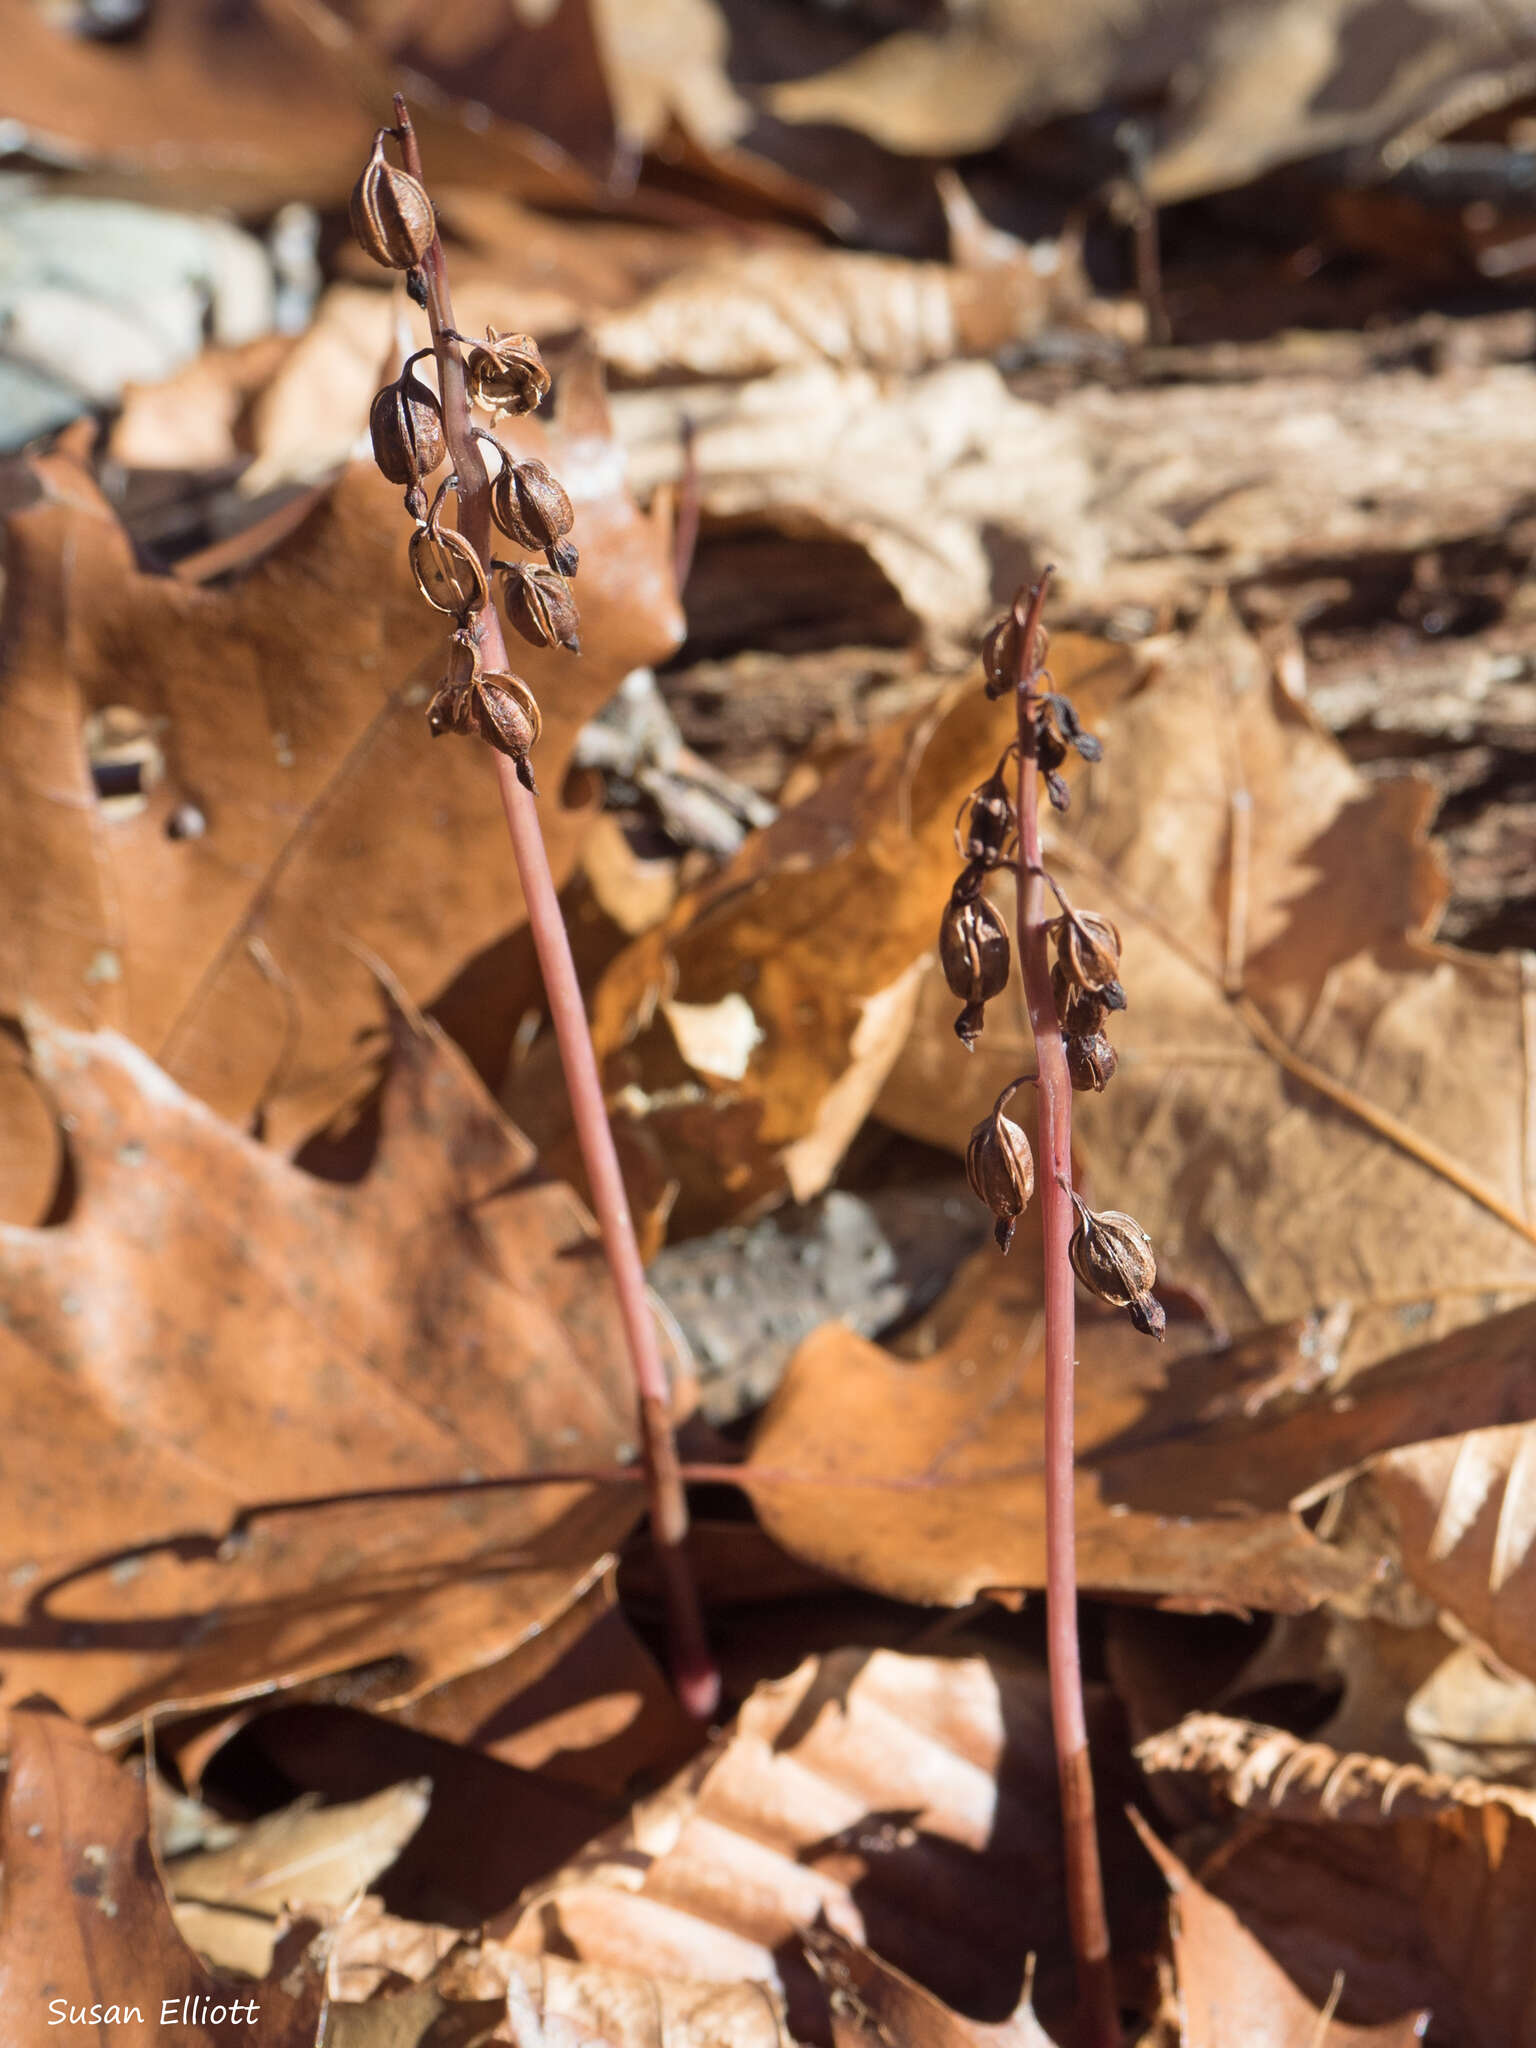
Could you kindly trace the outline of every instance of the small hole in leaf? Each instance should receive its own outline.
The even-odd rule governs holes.
[[[120,819],[136,815],[146,808],[149,793],[160,781],[164,768],[164,754],[144,714],[126,706],[109,706],[92,714],[85,723],[84,738],[93,782],[103,815]]]

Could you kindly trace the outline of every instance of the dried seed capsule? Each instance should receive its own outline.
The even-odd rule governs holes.
[[[1008,1252],[1017,1220],[1027,1206],[1034,1189],[1034,1164],[1029,1142],[1022,1128],[1003,1113],[1004,1106],[1021,1083],[1014,1082],[1002,1092],[992,1112],[973,1128],[966,1150],[966,1173],[970,1189],[995,1217],[995,1238],[1002,1252]]]
[[[449,732],[464,732],[471,729],[472,708],[470,702],[470,683],[462,681],[444,683],[428,705],[427,720],[432,737],[440,737]]]
[[[541,731],[542,721],[538,704],[527,684],[509,672],[496,672],[480,677],[473,687],[476,724],[482,739],[514,762],[519,778],[532,794],[537,792],[528,756]]]
[[[1054,1003],[1063,1035],[1070,1037],[1089,1037],[1102,1031],[1111,1008],[1099,992],[1074,989],[1059,962],[1052,966],[1051,983]]]
[[[533,337],[521,334],[500,334],[488,327],[484,344],[471,344],[466,359],[466,374],[473,401],[498,416],[528,413],[534,410],[549,390],[551,379]]]
[[[1077,1091],[1101,1092],[1115,1073],[1118,1062],[1113,1046],[1101,1031],[1088,1035],[1069,1035],[1065,1041],[1066,1058],[1072,1086]]]
[[[1156,1279],[1155,1253],[1149,1236],[1132,1217],[1120,1211],[1093,1212],[1074,1192],[1073,1199],[1079,1219],[1069,1247],[1073,1268],[1086,1290],[1112,1306],[1128,1308],[1135,1328],[1161,1339],[1167,1316],[1151,1292]]]
[[[547,466],[536,458],[517,462],[505,462],[493,482],[491,500],[493,518],[500,530],[522,547],[536,553],[551,549],[570,531],[575,517],[569,497]]]
[[[478,653],[465,637],[459,647],[467,648],[473,671],[467,678],[451,678],[440,687],[428,708],[428,726],[434,738],[447,733],[476,734],[513,761],[520,779],[532,793],[537,793],[528,757],[540,734],[542,721],[538,703],[525,681],[505,671],[481,673]]]
[[[370,158],[353,190],[349,206],[354,236],[366,253],[382,266],[409,271],[419,264],[434,239],[436,227],[431,201],[422,185],[411,174],[390,164],[383,153],[387,130],[377,132]]]
[[[579,615],[572,595],[562,578],[549,567],[497,562],[494,566],[502,575],[502,599],[508,621],[526,639],[536,646],[562,646],[579,654]]]
[[[982,1026],[982,1006],[1005,988],[1010,974],[1011,950],[1005,921],[980,891],[984,871],[974,863],[957,880],[940,926],[940,958],[948,986],[966,1004],[954,1028],[964,1044],[971,1050]]]
[[[982,644],[982,660],[986,677],[985,694],[994,700],[1015,690],[1021,673],[1036,674],[1043,668],[1049,645],[1049,636],[1043,626],[1037,626],[1027,659],[1021,659],[1021,626],[1015,613],[1011,611],[989,631]]]
[[[957,848],[968,862],[981,864],[989,868],[1000,865],[1016,822],[1002,763],[990,777],[965,801],[970,806],[965,836],[962,842],[957,826],[956,836]]]
[[[545,551],[548,564],[556,573],[568,580],[576,575],[579,565],[579,552],[576,544],[568,539],[562,539]]]
[[[1053,921],[1047,929],[1056,946],[1059,963],[1068,982],[1076,988],[1097,993],[1111,1010],[1125,1008],[1125,994],[1117,979],[1121,950],[1120,936],[1114,925],[1098,914],[1070,912]]]
[[[485,571],[472,545],[455,530],[441,527],[434,517],[414,530],[409,543],[408,559],[420,593],[435,608],[463,619],[484,608],[489,593]]]
[[[437,398],[408,368],[397,381],[379,390],[370,409],[370,434],[375,462],[387,480],[401,486],[417,486],[442,463],[446,450],[441,414]]]

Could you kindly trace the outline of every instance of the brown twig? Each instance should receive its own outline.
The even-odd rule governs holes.
[[[1074,1502],[1075,1293],[1069,1248],[1074,1228],[1071,1150],[1071,1083],[1052,989],[1039,828],[1036,693],[1041,671],[1036,647],[1050,572],[1048,568],[1032,591],[1016,600],[1018,775],[1017,943],[1026,1003],[1036,1051],[1040,1185],[1045,1287],[1045,1463],[1048,1661],[1053,1724],[1062,1804],[1069,1917],[1078,1972],[1080,2036],[1084,2048],[1115,2048],[1121,2037],[1111,1969],[1082,1683],[1077,1604]]]
[[[708,1648],[696,1586],[686,1552],[688,1513],[671,1421],[669,1388],[645,1287],[643,1271],[565,922],[551,874],[535,797],[521,782],[511,759],[499,752],[495,757],[504,810],[550,1010],[593,1204],[618,1300],[637,1390],[642,1453],[649,1491],[652,1526],[667,1597],[670,1671],[679,1699],[690,1714],[708,1720],[718,1705],[721,1678]],[[435,236],[421,263],[439,377],[444,434],[457,480],[457,526],[489,572],[491,553],[491,482],[473,428],[464,361],[458,343],[440,238]],[[493,605],[476,613],[476,632],[488,671],[508,668],[500,620]],[[405,168],[417,180],[423,179],[419,150],[405,102],[395,95],[396,132]]]

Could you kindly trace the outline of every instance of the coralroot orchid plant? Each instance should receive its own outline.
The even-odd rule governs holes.
[[[680,1700],[697,1718],[709,1718],[719,1700],[720,1680],[706,1643],[697,1593],[686,1558],[687,1509],[671,1422],[669,1390],[576,972],[540,826],[532,758],[542,722],[534,692],[511,670],[492,590],[494,579],[507,621],[528,643],[579,652],[578,613],[570,585],[579,565],[571,500],[545,463],[512,456],[489,429],[473,424],[474,407],[496,419],[530,413],[550,390],[550,377],[532,336],[489,332],[483,342],[469,343],[455,329],[443,254],[408,111],[396,95],[394,128],[380,130],[351,199],[352,229],[367,255],[405,276],[408,292],[427,311],[432,339],[374,399],[369,422],[375,460],[386,479],[403,487],[412,528],[409,562],[423,599],[451,621],[441,682],[427,710],[430,733],[476,735],[493,749],[503,803],[604,1247],[619,1303],[634,1375],[652,1526],[666,1586],[671,1672]],[[503,559],[492,553],[492,526],[524,553],[543,560]],[[436,359],[438,389],[434,393],[415,371],[428,354]],[[429,499],[428,482],[447,463],[450,470]],[[398,167],[385,152],[391,140],[399,147]]]
[[[1011,1082],[970,1136],[965,1163],[971,1189],[993,1214],[998,1245],[1005,1254],[1037,1184],[1036,1165],[1026,1132],[1005,1110],[1028,1080],[1037,1091],[1045,1294],[1045,1476],[1047,1539],[1047,1628],[1053,1725],[1061,1790],[1069,1914],[1079,1979],[1080,2037],[1093,2048],[1111,2048],[1120,2040],[1096,1829],[1078,1634],[1073,1487],[1075,1324],[1074,1276],[1095,1297],[1127,1312],[1137,1330],[1162,1339],[1165,1313],[1153,1293],[1157,1267],[1150,1238],[1128,1214],[1091,1210],[1072,1185],[1071,1104],[1073,1089],[1102,1091],[1118,1063],[1105,1029],[1112,1013],[1124,1008],[1119,934],[1106,917],[1072,907],[1042,865],[1038,795],[1042,779],[1054,809],[1066,811],[1070,794],[1059,772],[1070,748],[1092,763],[1102,757],[1101,743],[1084,731],[1069,700],[1049,686],[1048,638],[1041,622],[1050,569],[988,636],[982,649],[988,697],[1014,696],[1018,731],[993,773],[968,799],[968,819],[956,843],[966,862],[951,894],[940,932],[941,961],[950,989],[963,1003],[955,1031],[969,1050],[983,1029],[985,1007],[1009,987],[1015,943],[1036,1054],[1036,1073]],[[991,875],[1008,868],[1016,875],[1015,936],[984,891]],[[1060,913],[1048,918],[1047,887]]]

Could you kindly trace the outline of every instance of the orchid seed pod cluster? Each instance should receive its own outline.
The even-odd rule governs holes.
[[[986,678],[985,691],[990,700],[1012,693],[1023,673],[1046,674],[1044,666],[1049,647],[1049,636],[1042,625],[1035,628],[1032,643],[1026,652],[1023,641],[1024,627],[1011,609],[987,634],[982,644],[982,663]]]
[[[966,1150],[965,1167],[969,1187],[994,1216],[994,1235],[1002,1253],[1008,1253],[1017,1222],[1027,1206],[1034,1192],[1035,1172],[1033,1155],[1024,1129],[1004,1114],[1004,1107],[1021,1083],[1015,1080],[1001,1093],[991,1113],[973,1128]]]
[[[1036,718],[1036,758],[1046,784],[1049,799],[1054,809],[1062,813],[1070,808],[1070,793],[1059,771],[1070,749],[1083,759],[1093,764],[1103,758],[1102,743],[1082,727],[1077,713],[1069,698],[1059,692],[1049,692],[1039,696]]]
[[[448,674],[427,707],[429,732],[475,734],[511,759],[527,789],[535,789],[529,758],[543,721],[529,684],[511,673],[483,670],[479,618],[491,600],[490,569],[496,570],[507,621],[530,644],[579,652],[579,615],[569,584],[579,565],[571,498],[547,465],[534,457],[516,459],[485,429],[471,429],[499,458],[490,489],[494,523],[516,545],[545,558],[542,563],[485,562],[471,542],[444,518],[446,496],[459,490],[458,475],[450,475],[428,505],[427,483],[449,454],[441,399],[416,372],[416,364],[435,349],[424,349],[409,357],[399,376],[376,394],[370,409],[370,436],[375,463],[387,480],[403,487],[414,526],[408,546],[409,565],[423,600],[455,621]],[[351,198],[352,230],[367,253],[384,266],[406,271],[408,288],[418,304],[426,304],[424,261],[437,233],[428,193],[414,176],[389,162],[384,145],[395,131],[380,130]],[[550,374],[532,336],[487,329],[484,342],[468,342],[446,325],[438,330],[437,348],[462,347],[465,383],[471,400],[498,418],[534,411],[551,388]]]
[[[939,957],[948,987],[964,1004],[954,1028],[969,1051],[982,1029],[985,1006],[1007,989],[1014,964],[1009,927],[986,893],[989,877],[1008,868],[1018,877],[1024,977],[1037,1032],[1054,1013],[1071,1090],[1101,1093],[1115,1076],[1119,1060],[1106,1028],[1111,1015],[1126,1008],[1119,930],[1102,914],[1071,908],[1043,866],[1032,775],[1038,773],[1056,810],[1068,808],[1068,790],[1059,772],[1070,751],[1091,765],[1103,759],[1103,744],[1084,728],[1071,699],[1053,687],[1045,662],[1050,642],[1040,619],[1046,578],[989,632],[981,648],[987,697],[1015,697],[1018,731],[990,776],[964,799],[955,820],[955,847],[965,864],[953,886],[940,924]],[[1067,1155],[1057,1149],[1053,1179],[1077,1207],[1070,1259],[1078,1278],[1091,1293],[1126,1310],[1139,1331],[1161,1338],[1166,1318],[1153,1293],[1157,1266],[1150,1240],[1133,1219],[1111,1209],[1096,1215],[1071,1190]],[[1006,1252],[1035,1185],[1034,1161],[1024,1130],[1003,1111],[1020,1084],[1014,1081],[971,1132],[966,1151],[967,1183],[993,1216],[998,1245]],[[1042,1057],[1042,1143],[1060,1144],[1044,1135],[1065,1092],[1061,1081],[1048,1081]],[[1030,931],[1046,937],[1050,1006],[1040,985],[1041,953],[1028,945]],[[1046,885],[1056,893],[1062,914],[1041,922],[1040,895]],[[1036,909],[1024,909],[1032,890]]]

